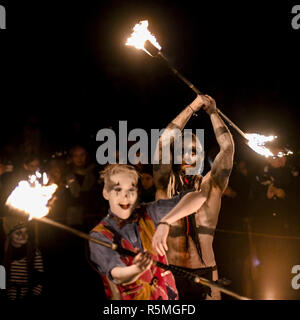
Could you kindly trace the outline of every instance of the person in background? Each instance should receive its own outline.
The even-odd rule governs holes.
[[[5,267],[7,283],[7,298],[10,300],[19,300],[30,299],[34,297],[41,296],[43,288],[44,278],[44,267],[41,252],[33,244],[29,238],[28,231],[27,219],[12,214],[12,216],[5,217],[3,223],[3,230],[6,236],[3,259],[1,264]]]
[[[290,234],[291,232],[295,232],[297,214],[298,200],[299,170],[288,157],[282,156],[284,157],[267,157],[267,163],[256,176],[256,181],[253,187],[254,198],[256,199],[256,206],[254,207],[255,217],[254,228],[261,232],[268,232],[276,234]],[[275,154],[286,151],[281,148],[273,148],[271,151]]]
[[[49,180],[49,184],[53,183],[57,185],[57,188],[53,196],[53,200],[50,205],[51,209],[48,215],[49,218],[61,220],[60,219],[64,222],[67,209],[70,202],[70,195],[67,189],[65,181],[65,167],[64,163],[62,159],[51,159],[48,164],[47,171],[48,176]]]
[[[69,163],[66,174],[66,183],[69,190],[71,201],[67,210],[67,224],[80,228],[85,228],[84,224],[88,224],[84,216],[94,214],[98,209],[98,202],[99,187],[96,176],[94,163],[89,163],[87,150],[83,146],[77,145],[70,150],[70,156]]]
[[[153,172],[152,165],[143,165],[141,175],[141,186],[142,184],[141,191],[140,202],[151,202],[155,200],[156,189],[154,183],[153,176]]]

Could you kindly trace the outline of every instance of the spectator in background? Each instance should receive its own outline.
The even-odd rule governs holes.
[[[155,201],[156,188],[155,187],[153,177],[153,170],[152,165],[145,165],[142,167],[141,176],[141,186],[142,184],[141,190],[140,201],[143,202],[150,202]]]
[[[40,169],[40,160],[38,155],[36,154],[31,154],[27,156],[26,156],[24,160],[23,166],[24,170],[23,169],[24,177],[25,178],[29,176],[27,175],[36,174],[34,173]]]
[[[100,194],[99,187],[96,176],[96,167],[94,163],[89,163],[87,150],[83,146],[77,145],[70,150],[70,157],[66,175],[66,182],[69,190],[71,202],[67,210],[67,224],[79,227],[86,223],[85,219],[85,215],[92,215],[99,210],[99,203],[97,196]]]
[[[10,300],[21,300],[30,298],[41,295],[43,287],[44,269],[43,264],[43,260],[40,252],[29,239],[27,224],[25,218],[13,215],[4,218],[3,225],[3,229],[6,236],[3,261],[1,261],[6,270],[7,286],[7,298]]]
[[[249,234],[241,237],[231,233],[218,233],[215,242],[217,256],[223,261],[219,269],[232,280],[232,289],[252,298],[253,288],[253,278],[254,268],[251,263],[256,256],[255,248],[252,244],[252,239]],[[247,162],[243,159],[235,161],[228,187],[223,194],[222,203],[222,214],[219,221],[218,227],[221,229],[240,231],[246,232],[251,231],[250,219],[251,215],[250,205],[251,187],[251,172]],[[224,251],[224,245],[228,249]],[[236,270],[241,270],[237,274]]]
[[[290,233],[294,227],[293,225],[296,217],[299,176],[298,169],[295,167],[290,159],[286,157],[275,157],[277,158],[267,157],[267,163],[256,177],[256,182],[253,187],[254,195],[257,204],[254,209],[257,215],[256,218],[256,228],[263,226],[264,230],[261,230],[277,234],[284,233]],[[284,150],[280,148],[275,148],[271,151],[276,155],[280,152],[284,152]]]
[[[55,183],[58,186],[53,196],[53,200],[51,203],[51,209],[48,216],[54,219],[62,220],[64,221],[68,206],[70,203],[70,195],[66,187],[65,178],[65,165],[62,159],[51,159],[48,165],[47,172],[49,179],[49,184]]]

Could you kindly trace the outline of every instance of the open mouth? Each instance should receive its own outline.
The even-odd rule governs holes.
[[[195,167],[195,163],[191,164],[183,164],[183,166],[181,167],[186,168]]]
[[[122,209],[125,210],[129,209],[130,208],[130,204],[119,204]]]

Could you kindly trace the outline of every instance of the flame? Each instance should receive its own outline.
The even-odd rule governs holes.
[[[247,141],[248,139],[248,145],[257,153],[266,157],[283,157],[294,153],[288,149],[285,153],[281,151],[276,154],[276,155],[271,152],[271,150],[264,146],[268,142],[274,141],[277,137],[277,136],[270,135],[272,136],[266,136],[255,133],[251,134],[245,134]]]
[[[41,218],[47,215],[49,212],[48,202],[52,197],[57,188],[57,184],[45,185],[48,181],[48,177],[44,172],[43,177],[43,185],[37,180],[43,176],[39,172],[29,177],[29,181],[20,181],[18,185],[12,192],[9,196],[6,202],[8,206],[15,209],[20,210],[29,215],[29,221],[33,218]]]
[[[248,134],[246,133],[245,135],[248,140],[248,144],[255,152],[266,157],[273,157],[274,155],[269,149],[265,147],[265,143],[268,142],[272,141],[278,137],[274,136],[266,136],[254,133],[252,134]]]
[[[44,171],[43,176],[43,185],[47,185],[49,181],[49,179],[46,173]]]
[[[140,22],[134,26],[133,31],[130,38],[127,39],[126,45],[130,46],[134,46],[135,48],[144,50],[147,53],[151,56],[152,56],[144,47],[146,41],[148,40],[159,50],[161,50],[161,46],[159,44],[156,40],[155,36],[154,36],[149,32],[148,27],[148,20],[140,21]]]

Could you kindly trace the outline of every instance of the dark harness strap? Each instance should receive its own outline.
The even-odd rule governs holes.
[[[214,228],[210,228],[205,226],[199,226],[196,228],[196,232],[200,234],[208,234],[214,236],[215,232],[215,229]]]
[[[186,236],[186,229],[185,227],[177,226],[171,226],[169,234],[170,237],[173,237]],[[208,234],[212,236],[214,236],[215,232],[215,230],[216,229],[203,226],[197,226],[195,230],[196,233],[201,234]]]

